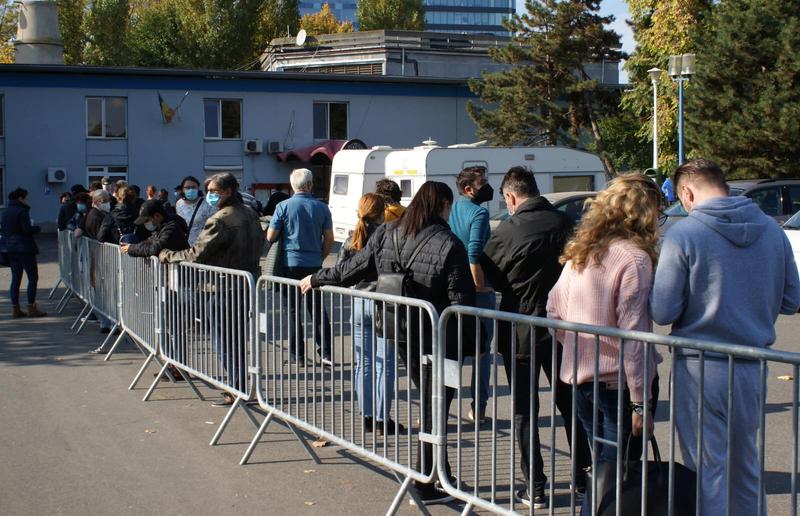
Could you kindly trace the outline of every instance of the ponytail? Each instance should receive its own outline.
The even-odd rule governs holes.
[[[383,216],[385,206],[383,198],[379,195],[374,193],[369,193],[362,196],[359,202],[358,216],[359,218],[354,231],[351,237],[349,249],[356,252],[360,251],[365,247],[370,235],[369,234],[368,224],[373,223],[380,223]]]

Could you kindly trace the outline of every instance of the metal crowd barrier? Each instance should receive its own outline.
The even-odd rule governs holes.
[[[159,265],[156,283],[162,323],[161,356],[164,365],[143,399],[148,399],[171,365],[179,369],[184,379],[197,397],[203,399],[189,375],[234,396],[235,400],[213,438],[210,445],[216,444],[237,408],[241,407],[254,425],[259,424],[245,402],[252,398],[252,381],[249,352],[253,331],[252,299],[254,282],[251,273],[197,264],[180,263]]]
[[[631,464],[624,465],[623,422],[631,410],[619,395],[613,409],[617,414],[616,441],[600,437],[599,411],[592,409],[589,442],[592,457],[597,457],[602,445],[613,449],[615,460],[597,468],[590,468],[585,502],[593,505],[590,513],[613,514],[647,514],[649,475],[666,490],[663,508],[671,515],[710,514],[721,508],[718,499],[712,507],[703,502],[704,468],[720,466],[707,457],[690,470],[676,461],[676,382],[684,389],[690,380],[683,374],[676,380],[676,365],[696,360],[700,371],[693,418],[679,405],[685,431],[689,430],[681,451],[701,457],[708,452],[703,433],[704,403],[705,375],[725,373],[728,414],[734,414],[734,378],[742,382],[741,374],[757,375],[757,395],[759,422],[755,433],[749,436],[750,445],[757,447],[758,485],[754,511],[741,514],[766,514],[765,490],[766,438],[766,399],[768,362],[791,368],[793,398],[791,408],[791,515],[797,515],[798,431],[798,392],[800,388],[800,354],[735,345],[701,341],[580,324],[469,307],[454,306],[444,310],[438,322],[440,350],[434,361],[434,387],[443,401],[446,388],[456,389],[454,411],[444,411],[445,403],[439,404],[438,429],[448,429],[448,421],[454,419],[455,429],[440,436],[443,446],[438,447],[438,478],[445,491],[466,503],[465,514],[476,508],[500,514],[518,514],[518,510],[538,512],[515,501],[514,491],[527,487],[518,464],[520,442],[513,414],[526,412],[514,406],[518,388],[539,385],[539,376],[530,369],[529,378],[518,377],[518,371],[526,371],[524,360],[514,359],[519,348],[518,330],[529,330],[531,350],[546,354],[554,371],[558,369],[558,347],[571,348],[573,356],[579,353],[625,361],[626,357],[642,359],[644,379],[655,373],[652,368],[657,346],[665,350],[661,374],[670,376],[666,407],[657,403],[659,413],[649,400],[654,393],[653,384],[643,383],[644,429],[656,415],[655,438],[667,451],[660,471],[647,461],[654,458],[646,445],[641,454],[641,485],[631,485],[626,473]],[[495,330],[490,351],[509,358],[510,364],[492,366],[488,406],[491,417],[485,425],[461,420],[466,407],[461,387],[469,383],[469,376],[445,356],[448,332],[470,318]],[[562,384],[571,396],[561,417],[572,422],[566,428],[573,447],[562,441],[558,448],[556,409],[559,383],[550,386],[548,439],[541,435],[542,453],[549,455],[544,471],[549,479],[549,509],[539,509],[539,513],[568,510],[571,515],[581,510],[574,487],[579,472],[576,443],[581,431],[577,410],[578,385]],[[600,362],[594,359],[594,380],[580,394],[597,400],[600,391],[627,385],[623,369],[598,382]],[[734,416],[727,418],[726,464],[731,465],[734,432],[745,432]],[[724,480],[728,495],[728,513],[739,514],[743,507],[730,507],[732,478],[743,472],[727,466]],[[528,407],[530,429],[536,429],[535,402],[531,398]],[[604,473],[613,490],[598,491],[598,477]],[[530,434],[528,463],[534,465],[534,436]],[[452,478],[447,473],[447,456],[456,456]],[[456,352],[459,356],[468,351],[459,333]],[[575,377],[577,361],[565,367]],[[630,489],[638,493],[631,510]],[[779,448],[771,458],[783,459]],[[639,462],[639,451],[628,461]],[[540,329],[538,347],[535,340],[536,329]],[[578,335],[584,339],[579,350]],[[547,393],[538,387],[539,395]],[[532,352],[531,363],[537,362]],[[533,491],[533,481],[527,488]]]
[[[313,459],[319,461],[298,430],[335,444],[393,471],[401,486],[389,512],[394,514],[407,491],[415,499],[414,493],[408,489],[412,481],[431,482],[435,479],[435,436],[429,355],[437,349],[435,326],[438,314],[430,303],[414,299],[382,295],[353,289],[327,287],[301,295],[297,280],[262,276],[257,283],[256,301],[257,327],[254,349],[257,401],[267,414],[241,461],[245,465],[271,420],[277,419],[291,429]],[[388,315],[401,314],[389,323]],[[364,418],[365,412],[371,413],[371,419]],[[379,390],[384,393],[379,402]]]
[[[107,336],[99,348],[102,350],[113,337],[119,325],[119,260],[120,254],[118,245],[103,243],[84,237],[78,239],[80,243],[84,299],[90,307],[90,311],[109,320],[112,326]],[[78,328],[77,333],[81,332],[88,318],[88,312]]]
[[[72,258],[71,254],[70,237],[72,232],[63,230],[59,230],[57,234],[58,238],[59,276],[56,283],[52,288],[48,296],[48,300],[52,298],[59,285],[65,285],[65,293],[59,301],[57,305],[60,309],[61,304],[66,300],[71,293],[70,280],[69,276],[71,272],[70,267]]]

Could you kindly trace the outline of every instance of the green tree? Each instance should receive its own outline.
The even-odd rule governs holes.
[[[0,3],[0,65],[14,62],[14,48],[11,39],[15,36],[18,16],[18,5],[9,0],[2,0]]]
[[[130,64],[130,57],[128,45],[128,39],[130,15],[130,7],[127,0],[91,0],[90,6],[84,18],[84,31],[87,41],[84,51],[84,59],[87,64],[107,66],[121,66]]]
[[[652,166],[652,149],[650,144],[638,135],[639,119],[627,111],[620,111],[619,113],[600,119],[598,124],[606,146],[606,150],[617,171],[637,170],[642,171]],[[587,146],[587,150],[598,154],[597,145],[591,141]]]
[[[359,0],[357,6],[357,17],[359,30],[363,31],[374,30],[412,30],[421,31],[425,29],[425,11],[421,0]]]
[[[300,22],[300,28],[306,30],[309,35],[319,35],[354,32],[353,24],[349,21],[340,22],[330,8],[328,3],[324,3],[320,11],[316,13],[310,13],[301,17]]]
[[[652,143],[653,86],[647,71],[654,67],[664,70],[658,83],[658,112],[659,168],[666,173],[674,170],[677,164],[677,87],[666,73],[669,55],[697,52],[696,40],[700,41],[703,37],[692,39],[702,33],[703,21],[710,13],[712,0],[627,0],[637,47],[626,62],[625,67],[629,75],[630,89],[623,94],[621,107],[639,120],[636,135],[643,144]],[[691,97],[695,88],[691,82],[685,83],[686,93]],[[630,141],[630,136],[619,133],[622,142]],[[652,165],[652,155],[648,167]]]
[[[79,64],[83,63],[83,55],[86,39],[83,30],[84,17],[86,9],[86,0],[60,0],[57,4],[58,15],[59,19],[59,32],[64,45],[64,56],[66,64]]]
[[[599,119],[616,109],[618,96],[604,88],[586,72],[585,65],[605,58],[613,60],[621,58],[619,36],[605,27],[614,19],[598,15],[600,1],[591,0],[527,0],[526,5],[527,13],[513,16],[507,25],[514,36],[512,45],[489,51],[494,61],[509,65],[508,70],[492,73],[484,73],[480,79],[470,81],[470,87],[480,98],[482,104],[468,103],[468,112],[478,126],[479,135],[494,144],[507,145],[564,144],[576,147],[581,146],[583,137],[589,133],[610,174],[614,175],[617,170],[606,151]]]
[[[800,160],[800,86],[800,13],[797,9],[797,3],[780,0],[727,0],[716,5],[701,43],[697,44],[697,70],[687,102],[686,115],[688,144],[694,154],[716,160],[732,178],[781,177],[797,177]]]

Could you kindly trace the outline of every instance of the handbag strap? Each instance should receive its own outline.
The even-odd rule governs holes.
[[[200,197],[196,204],[195,208],[191,217],[188,226],[190,232],[192,227],[192,226],[200,206],[204,201],[204,197]]]
[[[409,269],[421,251],[425,244],[437,234],[445,230],[441,229],[434,231],[429,235],[420,241],[415,247],[408,261],[405,265],[402,262],[398,242],[398,235],[399,229],[395,228],[392,235],[393,244],[396,262],[402,271],[405,272]]]
[[[648,442],[651,446],[653,450],[653,459],[656,465],[657,473],[661,476],[661,463],[662,463],[660,451],[658,447],[657,442],[654,435],[648,438]],[[640,460],[631,461],[629,457],[631,444],[632,440],[638,438],[630,434],[626,444],[623,460],[623,468],[624,466],[623,478],[627,479],[628,473],[628,467],[631,462],[640,462]]]

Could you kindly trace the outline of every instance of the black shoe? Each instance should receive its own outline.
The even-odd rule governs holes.
[[[454,500],[454,497],[442,489],[438,481],[434,484],[426,484],[418,485],[414,487],[416,495],[425,506],[437,504],[447,503]],[[416,506],[416,501],[412,497],[409,502],[411,506]]]
[[[100,333],[103,334],[109,334],[111,331],[111,329],[109,328],[100,328]]]
[[[529,493],[527,489],[523,489],[515,492],[515,499],[519,502],[528,507],[533,506],[534,509],[544,509],[548,507],[547,497],[545,496],[543,492],[534,496],[532,501]]]
[[[395,435],[395,430],[397,430],[397,433],[401,435],[405,433],[406,429],[403,425],[396,422],[390,419],[384,425],[384,421],[375,421],[376,433],[377,436],[389,435]]]

